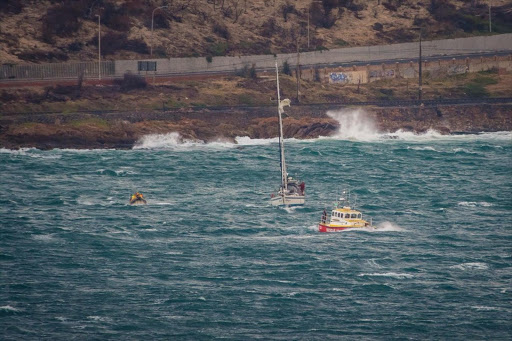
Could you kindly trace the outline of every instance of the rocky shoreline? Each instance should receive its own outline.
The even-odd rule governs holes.
[[[251,138],[272,138],[278,135],[276,112],[275,107],[256,107],[236,108],[183,108],[170,111],[94,113],[4,115],[0,117],[0,147],[10,149],[32,147],[45,150],[56,148],[91,149],[113,148],[118,149],[131,149],[144,135],[177,132],[184,138],[208,142],[222,140],[234,141],[237,136],[247,136]],[[287,109],[287,115],[284,119],[284,136],[301,139],[316,138],[320,136],[329,136],[344,130],[373,129],[380,132],[393,132],[400,130],[422,133],[430,129],[435,130],[443,134],[506,131],[512,131],[512,104],[470,104],[466,105],[452,105],[397,107],[343,107],[334,105],[296,106]]]

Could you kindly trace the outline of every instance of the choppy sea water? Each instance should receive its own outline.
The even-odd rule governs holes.
[[[177,134],[145,137],[134,150],[0,150],[1,182],[4,204],[0,206],[0,340],[143,339],[339,339],[469,339],[511,340],[512,330],[512,132],[471,135],[444,136],[431,132],[418,136],[411,133],[381,134],[358,128],[332,137],[306,141],[286,140],[289,173],[306,182],[307,206],[287,210],[269,207],[270,193],[279,186],[279,159],[277,140],[238,139],[238,144],[221,142],[206,144],[181,140]],[[359,209],[374,221],[378,229],[326,234],[316,232],[322,210],[331,208],[341,188],[350,188]],[[128,206],[129,195],[138,190],[146,195],[148,206]]]

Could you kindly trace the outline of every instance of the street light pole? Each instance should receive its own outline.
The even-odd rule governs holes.
[[[153,44],[153,32],[154,18],[154,14],[156,10],[164,8],[166,8],[169,6],[165,5],[167,6],[163,6],[155,8],[152,12],[151,29],[151,42],[150,46],[151,46],[150,51],[150,55],[152,58]]]
[[[422,99],[422,46],[421,44],[422,40],[421,31],[421,27],[419,30],[419,94],[418,92],[419,101],[423,100]]]
[[[96,15],[98,18],[98,79],[101,80],[101,19],[100,15]]]

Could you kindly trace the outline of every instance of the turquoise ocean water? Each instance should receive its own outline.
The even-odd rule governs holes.
[[[342,132],[331,138],[286,141],[289,172],[306,182],[307,206],[285,210],[269,206],[270,193],[279,186],[278,141],[238,138],[238,144],[220,142],[207,144],[181,140],[177,134],[145,137],[133,150],[0,150],[1,186],[4,202],[0,207],[0,340],[61,340],[238,339],[324,340],[329,339],[464,339],[512,340],[512,134],[508,132],[443,137],[432,131],[419,136],[410,133],[378,134],[370,128],[354,126],[354,130]],[[316,232],[322,209],[331,208],[340,189],[346,187],[357,197],[357,208],[373,219],[376,229],[324,234]],[[148,206],[128,206],[129,195],[138,190],[146,195]]]

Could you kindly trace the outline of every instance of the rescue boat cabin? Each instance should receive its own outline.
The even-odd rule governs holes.
[[[337,209],[332,211],[331,218],[333,220],[337,220],[346,219],[344,220],[351,219],[362,219],[362,215],[360,212],[352,210],[349,208],[340,208],[342,209]]]

